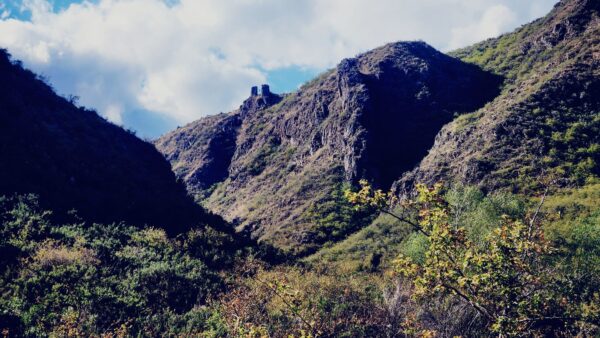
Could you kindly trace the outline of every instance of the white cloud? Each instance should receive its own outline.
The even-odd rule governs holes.
[[[511,9],[504,5],[495,5],[484,11],[479,21],[459,27],[453,28],[449,48],[457,48],[478,42],[484,39],[500,35],[500,34],[508,31],[515,26],[515,22],[517,21],[517,16]]]
[[[403,0],[181,0],[176,3],[157,0],[101,0],[96,4],[89,3],[75,4],[58,13],[53,13],[47,0],[25,0],[22,5],[31,11],[31,22],[5,18],[0,21],[0,46],[5,47],[28,67],[47,76],[60,93],[79,95],[81,104],[98,109],[103,115],[118,123],[128,119],[123,117],[131,111],[147,110],[172,119],[181,124],[202,116],[234,108],[248,95],[250,85],[265,82],[268,71],[282,67],[305,67],[321,69],[333,66],[341,59],[391,41],[422,39],[443,50],[458,47],[501,33],[527,21],[544,9],[548,10],[556,0],[423,0],[419,1]]]
[[[105,112],[105,116],[112,121],[113,121],[120,124],[122,123],[122,109],[123,108],[118,105],[114,104],[115,105],[110,105],[106,108]]]

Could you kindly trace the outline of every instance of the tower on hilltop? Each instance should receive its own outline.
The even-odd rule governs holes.
[[[251,96],[260,96],[258,95],[265,96],[269,96],[271,95],[270,88],[268,84],[264,84],[260,86],[260,91],[259,93],[258,86],[252,86],[251,89]]]

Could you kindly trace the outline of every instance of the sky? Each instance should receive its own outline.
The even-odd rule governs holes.
[[[79,105],[94,109],[113,122],[135,131],[142,137],[152,138],[204,116],[234,110],[249,95],[251,86],[269,83],[273,92],[290,92],[323,71],[333,67],[341,60],[390,42],[405,40],[423,40],[441,51],[450,51],[509,31],[549,12],[557,0],[113,0],[0,0],[0,48],[5,48],[28,68],[44,76],[61,96],[79,96]]]

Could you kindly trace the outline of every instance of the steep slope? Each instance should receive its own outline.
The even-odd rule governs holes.
[[[514,32],[453,53],[465,61],[475,63],[490,71],[507,77],[507,84],[500,96],[481,110],[461,117],[443,128],[428,155],[412,173],[403,177],[397,185],[400,191],[408,192],[414,183],[420,181],[429,183],[440,180],[477,184],[486,189],[505,187],[522,192],[535,191],[539,186],[538,181],[540,174],[550,174],[564,178],[563,182],[581,184],[600,173],[600,21],[599,14],[600,2],[592,0],[561,1],[548,16],[523,27]]]
[[[315,249],[326,241],[342,238],[366,222],[369,215],[356,215],[344,201],[342,191],[344,185],[366,177],[379,187],[386,188],[405,171],[414,167],[427,152],[440,128],[456,114],[475,110],[497,94],[500,78],[440,53],[423,42],[407,42],[387,45],[351,59],[344,60],[334,69],[323,74],[294,93],[284,96],[269,93],[251,96],[239,109],[231,113],[206,118],[167,134],[155,143],[171,162],[178,176],[184,180],[192,193],[209,196],[204,205],[262,239],[270,241],[281,247],[297,252]],[[212,175],[227,170],[227,178]],[[230,154],[231,160],[217,159]]]
[[[239,110],[227,114],[223,113],[204,118],[179,128],[156,141],[156,146],[172,164],[173,171],[184,181],[190,192],[196,196],[204,197],[215,184],[225,180],[228,176],[228,170],[235,152],[238,133],[244,116],[256,114],[254,113],[282,100],[278,95],[270,94],[266,95],[254,95],[243,103]]]
[[[196,223],[204,221],[220,223],[218,217],[207,214],[188,197],[182,184],[177,183],[168,163],[153,146],[98,116],[95,112],[77,107],[70,102],[56,95],[51,88],[32,73],[22,68],[18,62],[12,62],[7,52],[2,49],[0,58],[0,195],[11,195],[15,193],[35,193],[39,195],[44,207],[52,209],[57,217],[74,208],[86,220],[102,222],[114,222],[123,221],[138,225],[147,224],[164,227],[172,233],[181,231]]]
[[[205,317],[197,312],[208,300],[216,298],[237,274],[231,270],[239,260],[248,256],[278,259],[277,254],[239,234],[219,216],[208,213],[188,196],[183,184],[177,182],[169,164],[153,145],[108,122],[92,111],[77,107],[54,93],[50,87],[10,58],[6,51],[0,50],[0,296],[0,332],[10,337],[83,336],[143,336],[147,337],[197,335]],[[64,320],[73,313],[75,321]]]
[[[563,214],[560,222],[569,223],[581,213],[590,213],[597,209],[597,183],[577,189],[581,184],[597,181],[600,159],[600,83],[599,79],[600,47],[600,23],[598,17],[599,1],[570,0],[560,2],[547,16],[501,37],[485,41],[451,54],[466,61],[475,63],[507,78],[501,95],[478,111],[462,115],[444,127],[436,137],[435,144],[420,164],[394,184],[400,195],[409,196],[415,183],[420,182],[431,184],[442,180],[458,186],[473,185],[494,193],[502,192],[537,193],[541,187],[540,180],[545,174],[561,178],[560,183],[574,187],[547,198],[547,204],[554,214]],[[392,259],[401,249],[411,245],[411,228],[383,215],[370,225],[351,237],[308,259],[314,262],[336,261],[345,266],[363,264],[374,251]],[[489,210],[502,210],[498,205]],[[586,197],[573,198],[575,193]],[[557,199],[562,203],[552,202]]]

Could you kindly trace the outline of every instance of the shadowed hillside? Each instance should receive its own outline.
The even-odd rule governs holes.
[[[53,209],[58,216],[74,208],[86,220],[105,222],[123,221],[139,225],[147,224],[165,227],[170,233],[178,232],[190,227],[194,223],[209,219],[216,224],[219,218],[208,215],[188,197],[182,184],[177,183],[168,163],[152,145],[139,139],[133,134],[105,120],[93,111],[77,107],[71,102],[56,95],[52,89],[32,73],[22,68],[18,62],[13,62],[6,51],[0,51],[0,194],[35,193],[39,195],[44,206]]]
[[[170,133],[156,141],[157,147],[171,163],[177,175],[184,180],[190,192],[200,197],[207,197],[206,206],[244,229],[251,231],[256,237],[297,252],[316,248],[326,241],[339,239],[354,231],[368,221],[368,215],[356,215],[343,199],[342,190],[362,178],[368,178],[377,186],[386,188],[405,171],[413,168],[427,152],[440,128],[457,114],[477,109],[496,95],[501,78],[441,53],[422,42],[404,42],[386,45],[351,59],[345,59],[334,69],[321,75],[296,92],[282,96],[270,93],[249,97],[239,109],[230,113],[205,118]]]

